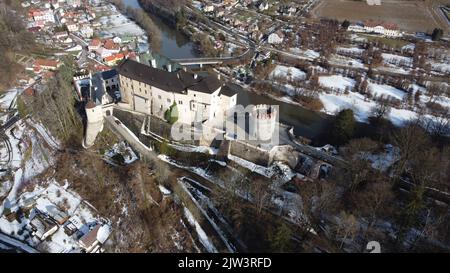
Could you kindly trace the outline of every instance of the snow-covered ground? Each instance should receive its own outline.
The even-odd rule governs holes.
[[[335,114],[341,110],[346,109],[353,109],[356,119],[361,122],[367,122],[372,109],[376,104],[374,100],[369,100],[361,94],[354,92],[349,91],[349,94],[330,94],[322,93],[318,96],[324,106],[324,111],[330,114]],[[414,112],[409,110],[392,108],[390,112],[388,117],[394,125],[401,126],[406,122],[417,117],[417,114]]]
[[[351,90],[354,86],[355,84],[355,80],[339,75],[332,75],[330,76],[320,76],[319,79],[319,84],[323,87],[328,88],[332,90],[339,90],[343,91],[347,89]]]
[[[218,253],[217,249],[216,248],[208,237],[205,232],[189,210],[185,207],[184,208],[184,214],[190,224],[194,227],[196,231],[200,241],[205,248],[209,253]]]
[[[337,53],[349,54],[354,55],[361,56],[364,51],[365,50],[357,47],[337,47],[336,50]]]
[[[9,181],[4,188],[10,188],[7,198],[11,202],[16,199],[17,192],[24,181],[31,179],[44,171],[50,166],[54,164],[53,152],[55,151],[54,146],[48,145],[48,142],[55,143],[53,142],[59,143],[48,133],[47,133],[43,126],[36,123],[34,123],[40,130],[36,130],[35,127],[30,126],[28,121],[20,120],[10,129],[5,132],[5,134],[8,138],[11,145],[11,160],[3,167],[9,169],[13,175],[14,179],[13,181]],[[2,153],[7,153],[7,150],[3,148],[0,151]],[[6,181],[2,181],[3,185]]]
[[[56,211],[62,211],[68,214],[70,222],[76,223],[79,232],[79,236],[88,232],[93,226],[105,221],[95,216],[96,214],[88,204],[83,202],[79,195],[68,189],[68,181],[63,187],[54,180],[50,180],[47,187],[37,186],[31,191],[26,192],[21,195],[14,204],[11,204],[10,210],[14,211],[19,207],[25,206],[25,202],[29,202],[29,200],[34,200],[34,207],[42,212],[50,214],[50,215]],[[32,247],[54,253],[65,252],[72,252],[81,250],[78,244],[78,240],[75,234],[71,236],[66,234],[63,227],[59,226],[56,232],[46,240],[42,242],[32,235],[29,224],[31,220],[37,214],[36,210],[32,209],[28,216],[24,216],[19,224],[18,220],[8,221],[4,216],[0,218],[0,230],[5,233],[25,242]]]
[[[389,64],[400,66],[412,67],[413,65],[413,60],[411,57],[407,57],[399,55],[394,54],[382,53],[383,62]]]
[[[0,93],[0,108],[7,109],[9,108],[12,102],[15,98],[17,95],[19,91],[18,89],[13,89],[9,90],[4,93]]]
[[[103,30],[108,32],[114,35],[123,36],[142,36],[146,34],[137,24],[130,20],[122,14],[117,13],[109,16],[100,17],[99,22],[104,26],[108,26],[103,28]]]
[[[285,66],[283,65],[277,65],[273,71],[271,73],[269,77],[274,79],[278,78],[282,78],[287,80],[290,81],[294,81],[305,80],[306,78],[306,73],[298,68]]]
[[[316,51],[308,49],[309,50],[303,50],[299,48],[290,48],[289,51],[294,54],[301,58],[307,59],[309,60],[313,60],[319,57],[320,57],[320,53]]]
[[[389,167],[393,164],[399,159],[400,151],[398,148],[389,144],[385,146],[384,152],[374,154],[372,153],[369,154],[367,153],[361,155],[362,158],[371,162],[372,164],[371,166],[375,169],[377,169],[383,172],[388,170]]]
[[[332,54],[330,59],[329,60],[330,64],[342,66],[349,66],[357,68],[363,68],[365,67],[361,60],[348,57],[335,54]]]
[[[32,234],[30,222],[39,211],[50,214],[56,210],[66,213],[72,218],[76,217],[80,223],[78,236],[81,236],[89,231],[89,228],[101,221],[95,215],[91,206],[86,204],[77,194],[68,189],[68,182],[64,187],[52,179],[38,181],[34,179],[56,163],[54,154],[60,146],[60,142],[50,134],[46,128],[41,124],[28,118],[17,122],[9,129],[5,133],[11,145],[11,160],[3,167],[10,170],[11,176],[4,176],[0,184],[0,197],[3,201],[0,205],[0,231],[24,242],[30,246],[42,251],[55,252],[66,252],[79,251],[78,237],[66,235],[63,225],[59,225],[55,233],[48,239],[42,242]],[[31,199],[33,203],[28,214],[23,214],[20,222],[6,218],[7,214],[24,208]],[[3,147],[0,152],[4,153],[7,150]]]
[[[368,85],[368,89],[372,94],[373,96],[377,97],[381,97],[381,96],[385,98],[391,97],[399,100],[403,100],[406,94],[404,91],[400,90],[389,85],[383,84],[377,84],[369,81]]]
[[[138,159],[137,155],[135,153],[131,148],[131,147],[127,145],[124,141],[123,141],[113,145],[113,147],[105,152],[105,157],[111,160],[114,156],[119,154],[123,157],[125,165],[126,164],[130,164]]]
[[[431,68],[432,70],[447,74],[450,74],[450,63],[444,63],[434,62],[430,62]]]
[[[229,154],[227,158],[233,161],[239,165],[248,169],[253,172],[257,173],[271,179],[274,175],[278,175],[282,180],[286,182],[291,180],[296,174],[292,171],[290,167],[280,162],[274,162],[271,166],[267,167],[262,166],[246,160],[235,155]]]

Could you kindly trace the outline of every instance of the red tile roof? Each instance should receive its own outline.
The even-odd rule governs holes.
[[[54,67],[55,69],[58,65],[58,61],[54,60],[42,59],[36,59],[35,61],[35,65],[38,66]]]
[[[92,39],[89,45],[90,46],[99,46],[101,45],[101,41],[98,39]]]
[[[111,50],[115,50],[119,49],[119,46],[116,44],[110,39],[106,40],[103,46],[106,49]]]

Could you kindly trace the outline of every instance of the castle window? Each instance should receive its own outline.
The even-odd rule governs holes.
[[[167,99],[167,102],[170,103],[172,101],[169,99]]]
[[[161,95],[158,95],[158,99],[161,99]]]
[[[178,103],[181,105],[182,105],[182,101],[180,99]]]

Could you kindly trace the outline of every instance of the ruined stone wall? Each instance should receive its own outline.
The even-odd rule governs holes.
[[[256,164],[267,167],[269,166],[269,154],[268,152],[238,141],[231,141],[230,144],[230,154],[244,159],[248,161],[250,161]]]

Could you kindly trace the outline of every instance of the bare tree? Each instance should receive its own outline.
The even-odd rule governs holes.
[[[371,110],[371,116],[375,118],[375,120],[379,121],[380,120],[387,117],[389,114],[391,110],[391,107],[388,99],[381,97],[376,100],[376,104]]]
[[[348,239],[353,240],[357,233],[359,229],[359,223],[357,219],[356,219],[354,215],[346,213],[345,211],[341,211],[340,215],[339,216],[337,225],[335,228],[335,236],[338,241],[341,241],[339,248],[342,249],[344,244],[347,240]]]
[[[417,120],[410,123],[403,127],[396,133],[391,136],[393,144],[400,149],[400,158],[396,166],[394,171],[396,176],[401,175],[405,170],[409,162],[417,157],[421,152],[428,147],[430,140],[426,133],[419,125],[419,121]]]
[[[427,94],[429,97],[429,102],[435,102],[436,98],[440,96],[445,93],[445,88],[443,84],[433,83],[431,83],[427,88]]]

